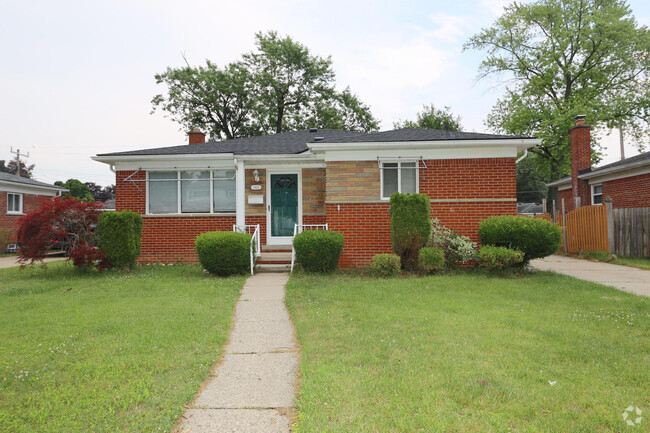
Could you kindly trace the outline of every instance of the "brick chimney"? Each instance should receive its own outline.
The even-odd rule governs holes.
[[[188,133],[189,137],[189,145],[205,143],[205,134],[201,132],[199,128],[194,128],[193,130]]]
[[[591,170],[591,156],[590,125],[585,124],[585,115],[579,115],[574,118],[576,121],[575,126],[570,129],[571,163],[572,191],[573,202],[570,208],[575,209],[581,206],[591,205],[591,196],[588,182],[585,180],[580,180],[577,176]]]

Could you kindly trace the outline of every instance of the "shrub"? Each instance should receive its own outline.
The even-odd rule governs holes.
[[[440,248],[436,247],[425,247],[420,249],[419,253],[419,257],[418,264],[421,270],[427,273],[442,269],[445,263],[444,251]]]
[[[93,228],[97,222],[102,208],[102,203],[86,202],[81,202],[72,198],[56,197],[52,199],[43,198],[38,209],[22,217],[19,221],[18,240],[21,245],[19,252],[19,260],[21,264],[41,262],[49,250],[56,246],[61,247],[67,252],[68,260],[72,260],[74,265],[80,267],[105,266],[104,254],[93,243]]]
[[[343,235],[336,232],[325,230],[307,230],[295,236],[293,244],[296,256],[296,261],[303,269],[313,272],[330,272],[337,269],[340,255],[343,248]]]
[[[583,251],[580,253],[580,257],[588,259],[595,260],[603,262],[611,262],[615,260],[615,256],[610,254],[605,251]]]
[[[250,270],[250,255],[251,235],[244,233],[240,233],[225,231],[219,231],[215,232],[208,232],[198,235],[195,240],[195,246],[199,260],[204,269],[213,274],[221,276],[227,276],[235,274],[243,274]]]
[[[517,264],[522,262],[523,258],[523,253],[509,248],[490,245],[485,245],[480,248],[477,257],[480,266],[492,272],[496,271],[500,272]]]
[[[481,221],[479,229],[480,242],[484,245],[504,246],[524,253],[523,263],[527,264],[531,259],[545,257],[556,252],[562,241],[562,229],[549,221],[522,216],[495,216]]]
[[[393,251],[400,257],[402,269],[414,270],[417,266],[418,254],[419,250],[426,245],[430,237],[431,229],[431,225],[429,221],[430,213],[430,202],[429,197],[423,194],[409,194],[393,193],[390,199],[391,237]]]
[[[142,229],[143,221],[140,215],[130,211],[123,211],[119,212],[103,212],[99,217],[96,233],[99,248],[103,251],[109,264],[120,269],[129,269],[133,267],[137,258],[140,254]]]
[[[401,262],[400,257],[395,254],[385,253],[387,254],[377,254],[372,257],[370,267],[369,265],[372,274],[379,277],[386,278],[394,276],[398,274],[401,268]]]
[[[428,246],[440,248],[444,251],[445,265],[449,267],[454,265],[463,264],[473,259],[476,253],[477,244],[471,241],[468,237],[460,235],[454,231],[440,224],[436,218],[430,221],[431,227],[431,238]]]

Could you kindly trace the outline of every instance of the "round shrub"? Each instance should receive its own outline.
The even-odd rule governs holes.
[[[492,272],[497,271],[501,271],[514,266],[523,261],[523,254],[522,252],[505,247],[501,247],[490,245],[485,245],[480,248],[477,257],[480,266]]]
[[[522,216],[495,216],[481,221],[479,229],[480,244],[487,245],[502,246],[520,251],[524,254],[523,263],[527,263],[532,259],[545,257],[556,252],[562,243],[562,229],[549,221]]]
[[[386,278],[394,276],[400,272],[401,266],[400,257],[395,254],[385,253],[387,254],[376,254],[371,260],[370,269],[373,274],[379,277]]]
[[[296,257],[296,261],[304,269],[311,272],[331,272],[338,268],[338,262],[343,246],[343,235],[339,233],[327,230],[309,230],[296,235],[293,241]]]
[[[419,268],[423,271],[427,273],[433,272],[439,270],[443,268],[445,263],[445,257],[444,252],[441,248],[433,247],[424,247],[419,250],[419,257],[418,262]]]
[[[195,246],[200,263],[209,272],[221,276],[227,276],[235,274],[243,274],[250,270],[250,259],[251,235],[244,233],[240,233],[224,231],[208,232],[198,235],[195,241]]]
[[[401,258],[401,266],[405,269],[411,270],[416,269],[419,249],[425,246],[429,240],[431,231],[430,214],[430,198],[424,194],[409,194],[393,193],[390,198],[391,236],[392,247],[394,252]]]
[[[141,248],[141,238],[143,222],[141,215],[130,211],[122,211],[118,212],[104,212],[99,215],[97,226],[95,233],[98,241],[98,246],[104,253],[106,259],[111,266],[121,269],[128,269],[133,267],[137,258],[140,254]]]

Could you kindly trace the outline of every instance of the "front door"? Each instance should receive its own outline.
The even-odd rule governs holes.
[[[298,174],[270,174],[270,241],[277,244],[290,243],[294,230],[294,226],[298,221],[298,205],[299,199]]]

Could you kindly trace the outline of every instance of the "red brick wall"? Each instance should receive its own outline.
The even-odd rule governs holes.
[[[432,201],[431,206],[432,217],[437,218],[445,225],[463,235],[468,236],[474,241],[478,241],[478,226],[480,221],[490,216],[516,213],[516,170],[514,158],[492,158],[486,159],[426,160],[427,169],[419,169],[419,191],[428,195]],[[374,203],[355,201],[357,190],[352,190],[349,203],[344,202],[346,196],[344,191],[337,189],[335,195],[329,196],[326,206],[327,220],[330,229],[343,233],[345,245],[340,261],[340,267],[362,266],[368,264],[373,255],[392,251],[390,232],[389,201],[379,201],[378,194]],[[368,162],[360,162],[361,166],[369,166]],[[331,173],[327,174],[330,181]]]
[[[603,198],[608,197],[612,197],[612,204],[614,208],[623,208],[650,207],[650,173],[646,174],[608,181],[602,183]]]
[[[14,243],[17,239],[17,230],[19,226],[19,220],[24,215],[17,215],[7,214],[7,196],[8,192],[0,191],[0,229],[7,230],[10,232],[11,243]],[[40,207],[41,198],[53,198],[49,196],[43,196],[23,193],[23,213],[27,214],[32,212]],[[1,254],[4,251],[0,251]]]
[[[558,191],[558,202],[556,205],[556,212],[561,212],[562,206],[562,201],[564,198],[565,211],[568,212],[574,209],[574,202],[572,193],[572,189],[567,189],[565,190]]]

